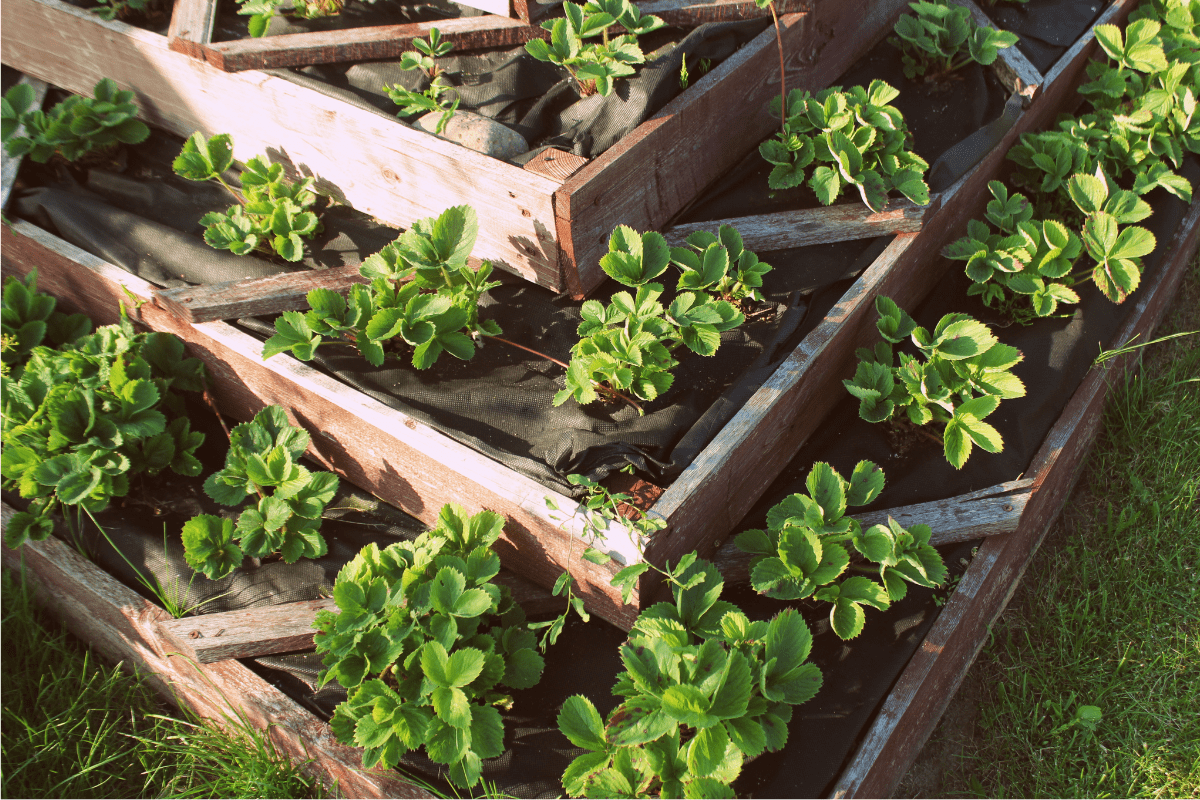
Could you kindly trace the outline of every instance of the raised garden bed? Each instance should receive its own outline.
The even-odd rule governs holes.
[[[1023,477],[964,496],[876,513],[895,515],[905,523],[928,522],[949,542],[995,533],[1010,533],[984,542],[943,612],[923,639],[852,759],[832,785],[834,794],[859,796],[889,794],[928,734],[1047,527],[1062,505],[1092,438],[1109,385],[1132,363],[1127,357],[1091,371],[1063,411]],[[702,550],[732,529],[757,495],[842,395],[835,379],[849,374],[850,349],[873,340],[872,301],[882,284],[901,305],[912,306],[938,281],[947,266],[932,258],[951,233],[957,233],[965,219],[980,212],[988,165],[997,174],[1005,147],[999,149],[959,183],[924,233],[899,236],[884,253],[892,267],[920,253],[929,276],[880,268],[878,260],[680,480],[706,461],[710,484],[701,484],[712,496],[703,498],[707,539],[680,536],[685,518],[675,517],[664,538],[652,544],[651,557],[676,556],[700,544]],[[75,304],[100,312],[93,299],[103,297],[108,309],[127,277],[22,222],[5,241],[5,267],[22,271],[36,259],[56,293],[79,281]],[[1127,308],[1129,314],[1109,344],[1121,344],[1135,334],[1149,334],[1174,290],[1197,242],[1200,202],[1192,204],[1169,237],[1159,236],[1162,261]],[[189,324],[150,303],[141,308],[143,320],[152,326],[170,325],[213,358],[214,342],[225,343],[218,359],[227,360],[235,342],[224,323]],[[284,374],[309,387],[322,383],[296,364],[256,363],[253,350],[224,363],[226,384],[238,383],[227,371],[248,364],[248,375],[274,374],[275,392],[285,389]],[[1062,101],[1077,78],[1089,43],[1081,41],[1071,60],[1042,84],[1043,94]],[[1035,102],[1004,139],[1049,122],[1056,107]],[[289,403],[303,420],[305,412],[318,430],[329,430],[325,406]],[[780,409],[813,411],[813,417],[795,422],[779,439]],[[834,324],[848,320],[856,342],[831,334]],[[811,387],[817,363],[833,372],[820,386]],[[383,421],[388,415],[352,396],[357,408],[372,411],[371,420]],[[525,510],[531,514],[547,492],[539,486]],[[651,511],[658,513],[677,486],[671,486]],[[417,430],[420,425],[393,412],[391,418]],[[736,581],[737,562],[725,564],[726,577]],[[401,480],[426,474],[406,471],[388,477]],[[800,403],[810,391],[827,402]],[[763,466],[764,443],[768,452],[781,458]],[[733,502],[728,518],[720,518],[721,504]],[[151,297],[148,286],[133,286],[135,294]],[[824,330],[831,335],[814,345],[813,337]],[[1129,8],[1110,10],[1113,19]],[[741,423],[736,439],[726,437]],[[340,765],[325,766],[348,775]],[[877,515],[858,515],[868,523]],[[319,722],[312,735],[322,734]]]
[[[777,55],[773,30],[760,34],[609,150],[584,164],[578,158],[536,159],[528,169],[487,157],[278,76],[254,72],[225,73],[170,50],[166,37],[118,22],[107,22],[60,0],[16,0],[3,6],[4,63],[73,92],[88,92],[103,76],[134,89],[145,121],[185,137],[196,131],[233,134],[238,159],[265,152],[301,173],[315,176],[322,191],[387,223],[403,227],[452,205],[469,204],[488,222],[473,253],[542,286],[581,295],[595,288],[604,276],[596,266],[609,232],[619,222],[644,230],[657,228],[774,127],[765,105],[777,88]],[[790,85],[825,86],[885,32],[905,4],[825,3],[804,14],[787,14],[781,19],[785,46],[798,64]],[[73,59],[64,41],[95,55],[91,59]],[[825,47],[836,37],[837,50]]]
[[[266,278],[269,292],[248,283],[160,295],[148,284],[26,223],[18,223],[4,241],[5,269],[23,273],[36,265],[43,285],[71,306],[90,311],[99,322],[111,321],[126,289],[146,302],[138,311],[145,325],[179,334],[211,366],[223,407],[236,418],[247,418],[265,404],[283,403],[301,424],[324,435],[314,437],[314,455],[358,484],[428,522],[446,501],[499,511],[510,520],[501,551],[509,567],[548,587],[568,564],[590,608],[608,619],[626,626],[649,599],[636,595],[632,606],[624,607],[608,580],[616,567],[600,567],[570,555],[584,523],[578,515],[564,522],[546,508],[546,497],[562,508],[574,508],[574,501],[452,440],[419,421],[283,355],[262,363],[260,342],[225,323],[204,320],[281,309],[239,304],[297,296],[319,284],[343,288],[358,277],[345,269]],[[941,279],[938,270],[925,267],[956,230],[983,208],[982,188],[1001,169],[1004,153],[1021,132],[1048,124],[1064,99],[1070,95],[1093,46],[1082,40],[1041,85],[1040,95],[1013,123],[1000,145],[945,194],[924,233],[897,236],[742,409],[647,511],[668,525],[651,543],[646,557],[660,564],[694,550],[712,552],[842,396],[840,378],[851,373],[853,350],[873,338],[873,300],[882,293],[911,306]],[[619,529],[613,529],[607,548],[628,562],[641,558]],[[1132,4],[1113,5],[1105,19],[1119,18]],[[221,312],[207,317],[190,312],[223,304]]]

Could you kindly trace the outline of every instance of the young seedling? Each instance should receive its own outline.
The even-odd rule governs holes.
[[[206,226],[204,240],[214,248],[228,250],[236,255],[246,255],[256,251],[276,254],[290,262],[301,261],[305,252],[304,241],[323,230],[316,214],[308,210],[315,202],[314,181],[310,176],[295,182],[286,180],[282,164],[268,162],[257,156],[248,160],[241,174],[242,192],[238,192],[225,181],[223,175],[233,165],[233,143],[228,133],[207,138],[197,131],[186,142],[180,154],[173,163],[174,173],[188,180],[199,182],[214,180],[229,191],[240,202],[223,213],[210,212],[199,221]]]
[[[876,308],[880,316],[877,326],[884,340],[872,350],[858,349],[859,362],[854,378],[843,382],[849,392],[860,400],[860,417],[871,423],[889,421],[903,412],[910,423],[919,426],[934,423],[944,426],[941,435],[947,460],[958,469],[965,465],[974,444],[991,453],[1001,452],[1003,444],[999,431],[982,420],[995,411],[1001,400],[1025,396],[1025,386],[1010,370],[1024,358],[1018,350],[999,342],[986,326],[964,314],[946,314],[931,332],[919,326],[888,297],[876,297]],[[909,339],[925,360],[899,352],[899,366],[895,366],[892,347]]]
[[[264,345],[264,359],[288,350],[300,360],[311,360],[318,345],[327,337],[347,344],[350,336],[362,354],[374,367],[383,365],[388,344],[396,338],[413,348],[412,363],[419,370],[432,366],[444,351],[464,361],[474,357],[476,342],[483,337],[497,336],[502,332],[494,320],[480,320],[478,312],[480,296],[500,283],[487,280],[493,269],[488,261],[473,269],[467,262],[479,229],[476,214],[469,205],[449,208],[437,218],[422,219],[378,253],[365,259],[359,272],[372,284],[353,286],[347,299],[327,289],[316,289],[308,294],[309,313],[286,312],[274,322],[277,333]]]
[[[853,86],[847,92],[836,86],[820,91],[815,96],[806,91],[794,90],[786,103],[787,112],[781,133],[759,145],[760,156],[773,165],[767,184],[773,189],[790,189],[804,184],[809,165],[816,164],[807,182],[823,205],[831,205],[849,186],[857,189],[864,203],[874,211],[882,210],[887,203],[889,191],[895,189],[919,205],[929,204],[929,189],[922,178],[929,165],[908,148],[911,137],[900,111],[889,104],[900,92],[881,80],[874,80],[868,88]]]
[[[870,461],[858,462],[848,482],[827,463],[816,462],[806,480],[808,494],[792,494],[767,512],[767,530],[750,529],[735,538],[737,548],[756,555],[750,566],[752,586],[761,594],[781,600],[813,599],[831,603],[830,620],[834,633],[844,640],[858,637],[865,625],[864,605],[883,610],[906,595],[908,582],[933,589],[945,580],[946,571],[940,555],[928,543],[932,532],[927,525],[915,525],[908,531],[892,520],[864,531],[858,521],[845,515],[848,506],[864,506],[874,501],[885,486],[883,471]],[[860,555],[878,566],[879,583],[855,574],[835,583],[851,566],[851,544]]]
[[[927,82],[945,80],[950,74],[973,62],[986,66],[995,62],[999,50],[1015,45],[1019,39],[1016,34],[978,25],[973,21],[969,10],[965,7],[938,0],[921,0],[908,4],[917,13],[901,15],[894,28],[895,36],[888,41],[902,51],[905,76],[910,79],[924,75]]]
[[[348,699],[335,709],[330,725],[339,741],[364,748],[363,766],[391,769],[406,752],[423,748],[431,761],[449,766],[448,777],[455,786],[468,790],[481,781],[481,761],[504,753],[504,725],[498,709],[511,703],[511,690],[531,688],[540,681],[544,661],[536,650],[537,641],[508,588],[492,583],[502,564],[492,547],[503,530],[504,518],[487,510],[472,516],[459,506],[449,504],[441,509],[437,526],[411,542],[398,542],[383,548],[370,544],[340,571],[332,594],[341,613],[320,612],[315,620],[317,652],[325,658],[320,684],[335,680],[348,691]]]
[[[5,94],[2,104],[0,137],[9,156],[17,157],[28,155],[35,162],[44,163],[57,154],[71,163],[91,153],[102,152],[120,143],[135,144],[142,142],[150,135],[148,126],[136,118],[137,108],[133,102],[134,92],[120,89],[111,79],[104,78],[95,85],[92,98],[73,95],[56,105],[48,112],[33,108],[34,92],[29,84],[16,84]],[[25,133],[21,136],[14,136],[19,125],[24,125]]]
[[[811,699],[821,689],[821,670],[807,661],[813,639],[803,618],[793,609],[786,609],[769,621],[752,621],[736,605],[720,599],[724,584],[715,567],[691,553],[663,572],[670,584],[674,602],[660,603],[641,612],[620,655],[625,668],[612,690],[622,700],[604,721],[592,701],[578,694],[567,699],[558,716],[559,730],[577,747],[586,750],[564,771],[563,784],[568,796],[729,797],[745,760],[783,748],[793,707]]]
[[[403,52],[401,60],[401,70],[420,70],[430,82],[427,88],[420,92],[410,90],[398,84],[385,88],[391,100],[402,107],[397,116],[407,117],[417,114],[438,112],[442,114],[436,127],[436,133],[442,133],[459,105],[460,99],[456,92],[452,103],[448,103],[445,93],[453,87],[438,80],[444,71],[436,64],[435,59],[447,55],[453,48],[453,44],[442,40],[438,28],[430,28],[429,40],[417,39],[412,42],[416,50]]]
[[[550,40],[534,39],[525,44],[526,51],[537,60],[561,66],[574,78],[582,95],[600,94],[605,97],[612,92],[615,80],[635,74],[635,67],[645,62],[645,57],[637,42],[638,37],[663,27],[665,23],[656,16],[642,14],[630,0],[591,0],[583,6],[568,1],[563,4],[564,17],[542,22],[542,27],[552,32]],[[625,30],[625,34],[610,39],[609,28],[615,24]],[[584,39],[601,37],[601,42],[585,43]]]

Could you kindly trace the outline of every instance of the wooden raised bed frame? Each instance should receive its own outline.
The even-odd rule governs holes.
[[[481,230],[474,255],[551,289],[583,296],[606,278],[598,265],[612,228],[623,223],[640,230],[658,229],[775,128],[766,103],[778,90],[778,56],[773,29],[766,30],[599,157],[586,161],[562,152],[554,162],[539,158],[523,169],[398,123],[393,116],[334,98],[280,77],[256,71],[227,73],[170,49],[167,37],[117,22],[107,22],[60,0],[7,0],[0,8],[3,63],[68,90],[86,95],[105,76],[134,91],[141,115],[148,123],[185,137],[196,131],[232,134],[239,161],[264,152],[298,174],[316,176],[318,190],[392,225],[403,227],[457,204],[470,204],[488,224]],[[788,87],[817,89],[828,85],[882,36],[907,5],[903,0],[819,0],[807,11],[781,17],[784,45],[789,54]],[[870,234],[913,230],[883,216]]]
[[[963,497],[890,512],[934,525],[943,542],[987,536],[940,615],[896,683],[834,787],[834,797],[890,797],[945,710],[1056,516],[1064,505],[1096,436],[1106,396],[1138,365],[1137,353],[1128,353],[1090,370],[1036,455],[1028,479],[1000,486],[987,498]],[[220,724],[251,725],[263,729],[277,746],[325,784],[349,797],[421,797],[426,795],[397,773],[363,769],[360,750],[338,743],[329,726],[239,662],[229,658],[206,664],[181,653],[179,636],[185,626],[205,624],[203,619],[177,621],[56,539],[28,543],[18,552],[3,548],[3,565],[16,569],[23,565],[43,605],[64,620],[72,631],[108,657],[143,672],[162,695]],[[1177,289],[1200,236],[1200,201],[1196,199],[1167,247],[1171,256],[1153,283],[1142,288],[1132,314],[1112,343],[1149,338]],[[727,579],[735,579],[739,564],[718,558]],[[4,506],[4,522],[12,511]]]
[[[211,41],[219,0],[175,0],[168,36],[170,48],[225,71],[236,71],[382,59],[396,59],[412,47],[413,38],[426,38],[433,26],[460,51],[521,44],[534,37],[548,38],[549,33],[533,21],[549,15],[555,7],[514,0],[511,10],[507,0],[474,0],[468,5],[490,13],[485,16],[319,32],[298,33],[220,42]],[[685,26],[707,22],[756,18],[771,15],[750,0],[719,0],[696,3],[685,0],[660,0],[641,4],[642,13],[657,14],[669,24]],[[786,0],[776,9],[783,14],[788,9]]]
[[[259,341],[222,322],[192,322],[155,297],[153,286],[22,221],[6,232],[2,248],[4,271],[23,274],[36,266],[43,289],[61,298],[65,306],[90,313],[99,324],[114,321],[118,304],[131,293],[143,303],[136,313],[147,327],[177,333],[209,366],[222,407],[235,418],[248,418],[263,406],[278,403],[290,410],[293,420],[313,433],[312,455],[329,468],[426,522],[432,522],[443,504],[456,501],[472,511],[487,508],[506,515],[509,523],[497,548],[507,567],[543,586],[550,586],[564,568],[570,569],[590,610],[627,628],[657,589],[649,577],[627,606],[608,581],[620,563],[600,566],[579,558],[582,512],[572,501],[284,354],[263,363]],[[873,298],[884,293],[906,308],[915,305],[941,278],[937,256],[943,244],[971,218],[982,213],[988,181],[997,175],[1008,149],[1021,132],[1047,125],[1082,76],[1084,64],[1096,45],[1089,35],[1080,40],[1045,80],[1029,109],[1021,114],[999,146],[944,195],[923,233],[899,234],[783,364],[648,511],[668,525],[651,542],[644,557],[660,565],[695,550],[711,555],[835,404],[846,400],[840,381],[854,372],[854,350],[875,340]],[[604,547],[626,564],[642,558],[620,527],[613,526]],[[1123,19],[1135,0],[1121,0],[1102,15],[1101,22]],[[576,513],[567,519],[547,509],[546,498]],[[10,0],[5,9],[18,3],[41,8],[36,0]]]

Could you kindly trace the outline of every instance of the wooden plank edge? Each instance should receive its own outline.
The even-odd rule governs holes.
[[[1013,46],[999,50],[996,61],[992,64],[992,68],[1006,89],[1022,97],[1025,107],[1037,96],[1045,79],[1040,72],[1014,44]],[[953,0],[951,1],[970,10],[973,20],[979,26],[1003,30],[972,0]]]
[[[1138,366],[1138,353],[1129,353],[1089,371],[1034,458],[1032,494],[1014,534],[987,539],[935,624],[905,670],[837,784],[833,797],[890,797],[946,709],[986,639],[986,633],[1007,604],[1038,547],[1065,504],[1098,433],[1107,396]],[[1149,335],[1159,323],[1200,240],[1200,198],[1196,198],[1165,252],[1175,253],[1112,343],[1126,342],[1135,334]]]
[[[327,31],[298,33],[209,43],[202,48],[203,59],[219,70],[234,72],[377,59],[398,58],[407,50],[411,50],[414,39],[427,37],[433,28],[437,28],[443,39],[452,42],[458,51],[518,45],[535,38],[548,38],[549,32],[508,17],[488,15],[484,16]]]
[[[24,157],[20,156],[9,156],[7,148],[3,148],[0,170],[0,209],[6,208]],[[34,100],[31,110],[39,109],[44,105],[49,86],[46,82],[28,75],[22,75],[17,84],[30,85],[34,92]],[[12,133],[13,138],[25,135],[25,127],[19,123]]]
[[[904,198],[893,199],[882,211],[876,212],[860,202],[849,201],[825,207],[788,210],[735,218],[679,224],[662,231],[671,246],[682,246],[689,235],[697,231],[716,231],[720,226],[729,225],[739,230],[747,250],[764,251],[837,242],[920,231],[926,218],[940,207],[940,197],[935,194],[928,205],[919,206]]]
[[[398,772],[363,769],[360,750],[339,743],[329,726],[236,660],[203,666],[174,653],[156,634],[157,625],[171,616],[122,584],[53,536],[40,542],[27,542],[17,551],[2,547],[3,566],[21,572],[33,585],[40,604],[63,621],[68,629],[110,660],[140,674],[164,699],[234,732],[250,727],[259,728],[275,747],[331,791],[357,797],[427,797],[423,790],[403,780]],[[0,509],[6,526],[13,510],[6,505]]]
[[[203,61],[204,46],[211,42],[217,14],[217,0],[174,0],[167,36],[169,49]]]
[[[428,503],[420,493],[411,501],[404,492],[417,492],[409,481],[388,471],[395,447],[405,448],[402,454],[435,463],[441,485],[448,474],[471,484],[472,496],[455,493],[451,499],[473,510],[488,507],[506,514],[505,533],[496,548],[509,568],[543,586],[550,586],[564,569],[576,577],[576,592],[594,613],[628,630],[638,613],[639,596],[627,605],[609,581],[619,568],[643,560],[639,544],[634,542],[630,531],[617,520],[595,525],[586,509],[574,500],[537,483],[432,428],[284,354],[262,361],[262,342],[222,322],[188,324],[152,302],[153,285],[46,232],[31,223],[19,220],[5,227],[2,243],[4,271],[22,275],[37,265],[42,288],[58,294],[61,302],[83,291],[112,304],[105,308],[79,307],[100,324],[115,322],[117,302],[141,304],[129,312],[134,319],[152,329],[176,333],[209,364],[219,404],[235,418],[246,419],[261,407],[273,402],[282,403],[294,421],[312,432],[309,455],[325,466],[429,524],[435,523],[442,502]],[[323,417],[319,425],[295,410],[297,396],[318,407],[335,407],[377,433],[384,471],[374,478],[361,459],[342,449]],[[274,375],[287,387],[286,398],[274,384],[249,389],[247,375]],[[586,545],[610,554],[613,562],[599,566],[580,558]],[[69,264],[68,274],[55,276],[56,262]]]
[[[353,265],[327,269],[285,273],[267,277],[168,289],[153,288],[152,292],[156,303],[182,320],[191,323],[196,323],[278,313],[285,311],[308,308],[307,293],[317,288],[325,288],[343,294],[354,285],[369,283],[359,272],[359,266]]]

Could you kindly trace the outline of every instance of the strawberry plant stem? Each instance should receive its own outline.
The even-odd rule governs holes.
[[[781,130],[786,137],[787,131],[787,96],[785,72],[785,62],[781,31],[778,16],[773,0],[769,4],[775,28],[780,65],[781,95]]]
[[[565,369],[569,368],[568,364],[528,347],[498,336],[490,336],[489,339],[520,349],[549,361]],[[642,406],[630,397],[603,384],[597,384],[595,388],[618,399],[624,400],[638,410],[640,414],[644,413]]]

